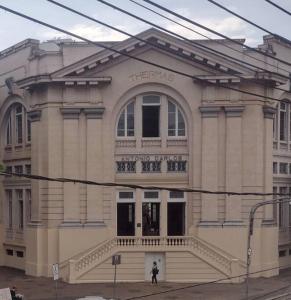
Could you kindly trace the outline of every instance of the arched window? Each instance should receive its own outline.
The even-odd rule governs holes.
[[[180,110],[172,101],[168,100],[168,136],[185,136],[185,122],[182,114]]]
[[[160,139],[170,137],[186,137],[186,129],[185,120],[181,108],[176,104],[175,100],[164,94],[159,94],[147,93],[145,94],[137,95],[132,102],[129,103],[120,113],[117,125],[117,137],[131,137],[136,136],[136,132],[141,135],[136,138],[150,139],[148,138]]]
[[[134,102],[131,102],[124,108],[120,115],[117,128],[117,136],[122,137],[126,137],[134,136]]]
[[[27,116],[26,111],[23,105],[19,103],[12,105],[9,111],[6,126],[6,144],[7,146],[12,145],[19,145],[31,141],[31,124],[30,120],[28,120]]]

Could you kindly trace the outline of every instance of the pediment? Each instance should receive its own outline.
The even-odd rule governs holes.
[[[57,80],[76,77],[87,78],[98,77],[98,73],[105,69],[110,68],[114,63],[130,59],[131,58],[120,54],[123,53],[137,58],[140,53],[154,49],[167,55],[170,55],[174,58],[181,61],[182,60],[215,76],[226,78],[231,77],[235,77],[236,74],[242,76],[251,77],[252,73],[249,68],[247,68],[237,63],[232,62],[212,52],[202,49],[155,29],[150,29],[137,35],[138,38],[149,41],[153,44],[157,45],[158,48],[141,41],[134,38],[130,38],[115,45],[111,48],[119,52],[115,52],[107,49],[97,53],[75,63],[50,74],[50,78]]]

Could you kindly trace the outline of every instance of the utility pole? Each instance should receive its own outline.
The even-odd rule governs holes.
[[[252,251],[251,246],[251,238],[253,234],[254,228],[254,217],[257,209],[260,207],[270,204],[281,203],[290,202],[290,198],[282,198],[260,202],[256,204],[251,208],[249,216],[249,226],[247,244],[247,260],[246,283],[246,299],[249,299],[249,275],[251,260]]]

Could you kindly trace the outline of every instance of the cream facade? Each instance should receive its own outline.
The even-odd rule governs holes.
[[[268,60],[277,67],[273,69],[260,61],[264,57],[233,45],[240,54],[227,48],[226,52],[275,73],[262,72],[179,40],[151,28],[140,34],[140,38],[156,43],[159,47],[153,47],[132,38],[118,43],[106,43],[114,48],[144,60],[170,67],[178,71],[206,80],[209,84],[127,58],[108,50],[104,50],[82,43],[58,40],[40,44],[34,40],[27,40],[0,53],[0,105],[1,159],[9,171],[34,174],[55,178],[76,178],[93,181],[144,185],[148,190],[31,180],[13,177],[1,178],[0,264],[25,269],[27,274],[38,276],[52,276],[52,264],[59,263],[63,279],[72,283],[112,281],[114,270],[111,264],[111,256],[121,253],[121,264],[116,275],[119,281],[148,281],[152,261],[158,261],[160,281],[205,282],[217,279],[236,282],[244,279],[236,276],[246,272],[246,249],[248,214],[251,206],[268,198],[251,196],[230,196],[155,190],[150,186],[193,188],[216,191],[255,192],[271,192],[273,187],[272,163],[280,159],[288,161],[289,141],[273,140],[273,120],[277,103],[210,84],[215,81],[230,87],[281,99],[288,99],[289,94],[278,93],[274,86],[289,88],[287,67]],[[279,217],[270,205],[258,211],[252,243],[253,253],[251,271],[275,268],[253,276],[271,276],[278,273],[278,227],[276,221]],[[260,48],[288,60],[289,44],[267,36]],[[199,41],[210,48],[223,49],[221,43]],[[274,185],[279,184],[279,177],[274,176]]]

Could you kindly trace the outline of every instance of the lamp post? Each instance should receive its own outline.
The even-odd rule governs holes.
[[[260,202],[256,204],[251,208],[249,216],[249,226],[247,244],[247,262],[246,281],[246,299],[250,299],[248,298],[249,292],[249,272],[250,268],[252,251],[251,246],[251,236],[253,235],[254,225],[254,216],[256,212],[257,209],[262,206],[270,204],[281,203],[290,202],[290,198],[289,198],[283,197],[285,198],[282,198]]]

